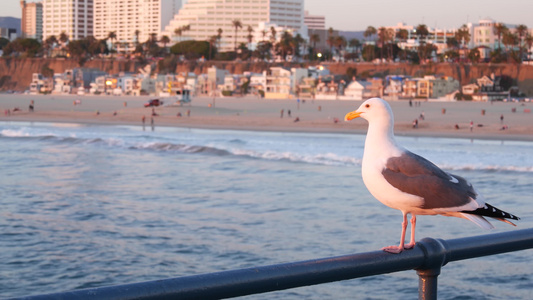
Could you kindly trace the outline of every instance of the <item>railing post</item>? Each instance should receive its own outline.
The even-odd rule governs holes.
[[[425,238],[416,244],[422,249],[425,258],[424,263],[421,267],[416,270],[419,277],[419,300],[437,300],[438,276],[440,275],[441,267],[445,265],[449,259],[447,244],[442,240],[438,240],[430,238]]]
[[[437,298],[438,276],[440,273],[441,268],[439,266],[438,268],[428,269],[420,270],[422,269],[416,270],[419,277],[419,300],[436,300]]]

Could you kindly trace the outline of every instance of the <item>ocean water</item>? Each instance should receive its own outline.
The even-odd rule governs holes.
[[[385,246],[399,243],[401,212],[383,206],[368,193],[361,180],[361,162],[365,137],[360,135],[230,131],[156,127],[154,131],[131,126],[109,126],[69,124],[0,122],[0,298],[14,297],[128,283],[373,251]],[[399,142],[410,150],[429,159],[446,170],[469,179],[491,204],[521,217],[517,229],[533,227],[533,142],[398,137]],[[533,251],[524,251],[451,263],[444,267],[439,278],[439,298],[444,299],[533,299]],[[416,299],[418,282],[415,271],[402,272],[245,297],[251,299]],[[490,233],[465,220],[438,216],[420,216],[417,225],[417,239],[428,237],[449,239]],[[515,230],[512,226],[495,221],[495,232]]]

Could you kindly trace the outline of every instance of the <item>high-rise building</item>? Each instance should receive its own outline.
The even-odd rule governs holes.
[[[44,40],[53,35],[57,38],[64,32],[68,36],[69,40],[78,40],[89,36],[93,36],[93,0],[43,0],[43,40]]]
[[[221,39],[217,43],[222,51],[233,50],[235,45],[235,28],[233,21],[238,20],[243,27],[237,29],[236,44],[244,43],[248,44],[248,25],[255,31],[252,35],[256,35],[260,23],[268,23],[275,27],[280,27],[292,30],[296,33],[307,36],[306,28],[303,22],[303,16],[304,0],[282,0],[278,1],[270,0],[189,0],[165,28],[162,34],[168,36],[175,42],[188,39],[201,40],[208,40],[213,36],[218,35],[221,28]],[[175,29],[189,28],[181,31],[181,35],[176,34]]]
[[[180,9],[181,5],[181,0],[94,0],[94,36],[98,39],[103,39],[108,37],[110,32],[114,32],[116,36],[115,41],[123,45],[128,44],[130,47],[137,42],[141,43],[146,42],[153,33],[159,38],[163,29]],[[138,33],[138,42],[136,33]]]
[[[325,16],[311,15],[306,10],[305,12],[304,19],[304,23],[308,28],[310,30],[324,30],[326,29],[325,20]]]
[[[41,41],[43,34],[43,6],[41,2],[27,3],[24,0],[20,2],[22,11],[21,24],[21,36],[25,38],[32,38]]]

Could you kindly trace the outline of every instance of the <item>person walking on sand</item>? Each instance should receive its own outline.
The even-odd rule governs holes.
[[[473,129],[473,125],[474,125],[473,121],[470,121],[470,130],[472,133]]]
[[[280,118],[283,118],[284,110],[285,109],[281,109],[280,114]]]
[[[142,120],[143,132],[145,129],[145,115],[142,116]]]
[[[502,113],[500,117],[501,124],[503,124],[504,117]]]
[[[291,110],[288,110],[287,114],[288,112],[288,117],[291,117]]]

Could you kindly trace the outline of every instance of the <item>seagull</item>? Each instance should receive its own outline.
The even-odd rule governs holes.
[[[345,122],[360,117],[368,121],[369,125],[366,138],[362,163],[362,177],[365,185],[371,194],[384,205],[401,211],[403,215],[402,229],[400,245],[385,247],[381,250],[392,253],[399,253],[406,249],[412,249],[415,245],[416,215],[439,215],[463,218],[471,221],[482,228],[487,229],[494,228],[492,224],[484,218],[484,216],[496,219],[507,223],[516,226],[507,219],[520,220],[515,216],[503,211],[487,203],[468,181],[462,177],[445,172],[428,160],[405,149],[396,142],[393,131],[394,123],[393,113],[388,103],[380,98],[372,98],[362,103],[358,109],[345,115]],[[411,239],[408,245],[404,242],[408,223],[407,218],[410,213]]]

